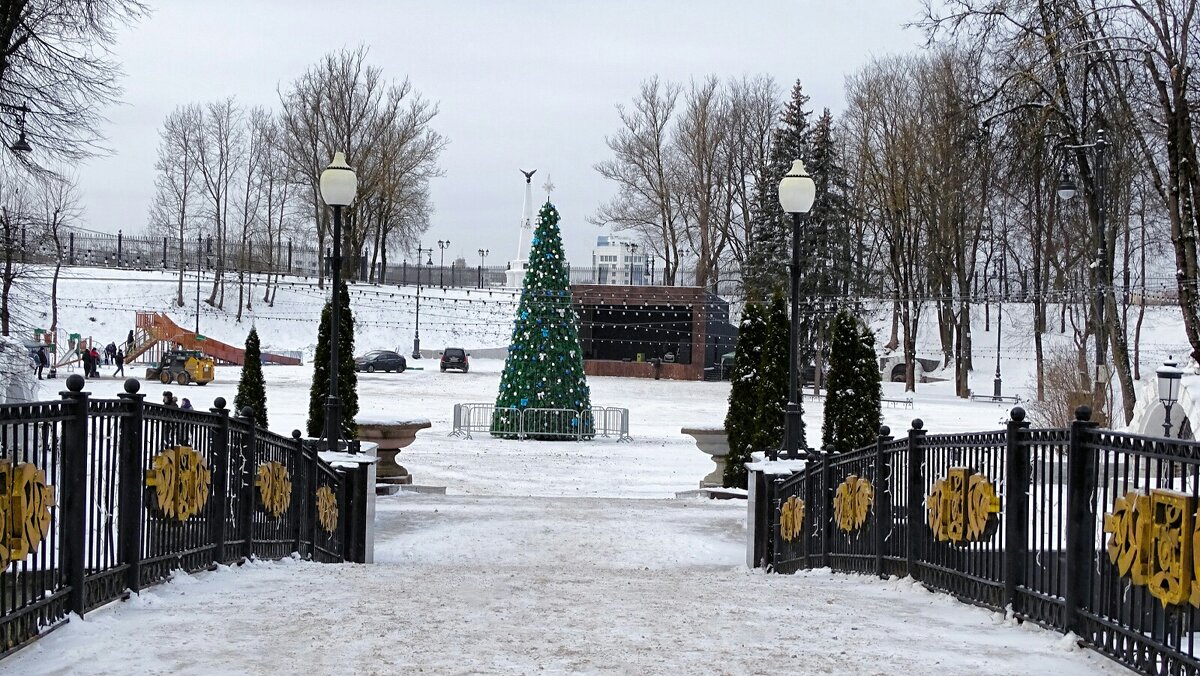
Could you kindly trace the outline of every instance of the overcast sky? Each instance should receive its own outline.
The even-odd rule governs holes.
[[[535,186],[552,176],[568,259],[590,262],[596,235],[607,233],[584,220],[616,191],[591,168],[609,156],[604,138],[619,129],[615,105],[631,100],[643,79],[653,75],[682,82],[712,74],[724,77],[765,73],[774,76],[786,92],[799,77],[816,107],[843,108],[843,78],[874,56],[916,50],[923,40],[918,30],[902,28],[919,10],[919,0],[668,1],[664,0],[551,1],[457,0],[450,2],[259,0],[151,0],[154,14],[125,32],[115,50],[126,71],[124,104],[106,112],[110,122],[104,131],[115,154],[89,162],[79,170],[87,228],[142,233],[152,196],[157,135],[162,119],[177,105],[235,96],[240,103],[278,108],[277,87],[284,87],[327,52],[361,43],[370,47],[369,60],[391,78],[409,77],[416,90],[441,106],[433,126],[450,141],[440,163],[446,174],[432,184],[433,222],[423,244],[449,238],[451,253],[476,263],[478,247],[492,250],[488,264],[501,264],[515,256],[524,188],[520,169],[538,168]]]

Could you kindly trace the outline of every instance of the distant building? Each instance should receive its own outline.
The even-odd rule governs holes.
[[[596,276],[596,283],[603,285],[642,285],[649,282],[648,255],[634,242],[617,236],[602,235],[597,238],[596,248],[593,252],[593,266]]]

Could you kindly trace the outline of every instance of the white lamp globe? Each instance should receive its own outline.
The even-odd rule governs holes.
[[[781,181],[778,189],[780,205],[786,213],[792,214],[809,212],[815,199],[815,183],[807,171],[802,160],[796,159],[789,171]]]
[[[1166,407],[1172,405],[1178,401],[1180,384],[1184,371],[1178,367],[1177,362],[1169,358],[1156,372],[1158,382],[1159,398]]]
[[[347,206],[353,201],[357,190],[357,178],[355,172],[347,165],[343,152],[336,152],[330,165],[320,175],[320,190],[323,201],[329,206]]]

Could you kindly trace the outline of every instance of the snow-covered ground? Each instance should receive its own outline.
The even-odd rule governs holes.
[[[901,580],[885,581],[818,570],[793,576],[766,575],[744,568],[745,502],[671,498],[675,492],[694,488],[713,465],[678,428],[723,421],[728,384],[591,377],[593,403],[630,408],[633,443],[523,442],[448,438],[453,403],[494,399],[502,361],[474,358],[470,374],[440,373],[431,359],[402,374],[359,374],[359,401],[365,414],[428,418],[433,422],[399,458],[420,484],[446,485],[448,495],[401,495],[379,499],[375,565],[324,565],[300,562],[256,563],[177,578],[71,622],[0,664],[4,673],[185,674],[266,673],[529,673],[906,673],[936,669],[942,673],[1120,673],[1123,669],[1052,632],[1020,625]],[[912,417],[924,417],[934,432],[998,426],[1005,407],[965,403],[925,387],[912,410],[885,409],[888,424],[903,431]],[[311,369],[304,366],[265,368],[271,429],[283,433],[302,427]],[[172,389],[203,406],[219,395],[232,400],[239,369],[222,366],[213,385]],[[94,396],[113,397],[122,382],[101,378],[87,383]],[[820,430],[820,406],[809,404],[805,418],[811,435]],[[142,383],[149,400],[157,401],[164,385]],[[42,382],[43,397],[52,397],[63,381]]]

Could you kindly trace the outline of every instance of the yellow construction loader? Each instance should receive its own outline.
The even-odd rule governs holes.
[[[200,351],[175,348],[164,352],[158,365],[147,368],[146,379],[157,380],[164,384],[175,383],[182,386],[191,383],[203,386],[210,382],[214,379],[214,360]]]

